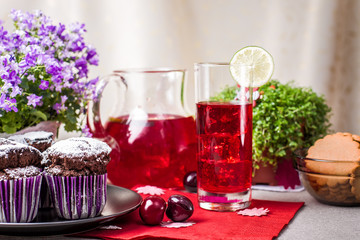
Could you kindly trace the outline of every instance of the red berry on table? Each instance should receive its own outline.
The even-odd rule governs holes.
[[[168,200],[168,206],[166,212],[167,217],[173,221],[176,222],[181,222],[186,220],[191,217],[194,211],[193,203],[192,203],[190,199],[185,196],[181,195],[172,195]]]
[[[160,224],[163,219],[166,208],[166,203],[164,199],[158,196],[149,196],[144,199],[140,207],[139,212],[141,218],[145,224],[152,225],[156,225]]]
[[[185,189],[190,192],[197,192],[197,173],[196,171],[192,171],[190,172],[189,172],[184,176],[183,183]]]

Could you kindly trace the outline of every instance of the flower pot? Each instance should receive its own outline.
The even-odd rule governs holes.
[[[274,167],[270,166],[269,165],[265,166],[262,164],[261,164],[259,169],[256,169],[254,175],[252,179],[252,184],[255,185],[265,185],[276,186],[277,184],[277,180],[275,179],[276,173],[276,172],[274,169]]]
[[[276,169],[272,166],[265,166],[261,164],[259,169],[256,169],[252,181],[253,185],[259,184],[273,186],[284,186],[285,189],[290,188],[295,188],[295,186],[300,185],[300,181],[298,173],[293,167],[292,160],[291,158],[280,158],[276,161],[278,161],[278,165]]]
[[[57,136],[58,130],[60,126],[61,123],[57,121],[43,121],[34,126],[28,127],[25,128],[14,133],[15,134],[0,133],[0,137],[6,138],[12,135],[17,135],[24,134],[28,132],[41,131],[52,132],[53,134],[53,138],[54,140]]]
[[[19,131],[15,134],[23,134],[28,132],[37,131],[41,131],[52,132],[55,139],[56,135],[57,137],[58,130],[60,126],[60,122],[56,121],[43,121],[34,126],[25,128],[25,129]]]

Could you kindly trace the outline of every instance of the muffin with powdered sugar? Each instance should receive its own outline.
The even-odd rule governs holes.
[[[9,137],[8,138],[8,139],[16,141],[36,148],[37,149],[42,152],[52,145],[53,141],[53,137],[54,137],[52,132],[40,131],[32,131],[34,132],[29,132],[22,134],[13,135]]]
[[[40,151],[41,152],[43,152],[53,144],[53,141],[54,135],[52,132],[42,131],[30,131],[32,132],[27,132],[22,134],[18,134],[9,136],[8,139],[11,140],[18,142],[34,147]],[[43,177],[42,183],[40,199],[40,208],[51,208],[52,204],[49,193],[48,194],[48,189],[46,185],[46,181]],[[42,169],[50,164],[46,159],[44,159],[41,164]]]
[[[43,156],[40,151],[30,146],[10,140],[4,138],[0,138],[0,196],[1,200],[0,205],[0,222],[18,223],[22,222],[31,222],[36,216],[38,212],[39,200],[42,179],[42,175],[40,167]]]
[[[54,144],[44,152],[44,158],[51,164],[45,170],[45,177],[47,182],[54,206],[59,217],[67,219],[76,219],[94,217],[100,214],[106,202],[106,182],[107,174],[106,167],[110,160],[109,155],[112,149],[105,143],[96,139],[81,137],[78,137],[60,141]]]

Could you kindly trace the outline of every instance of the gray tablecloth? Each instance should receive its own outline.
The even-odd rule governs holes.
[[[302,240],[306,239],[327,240],[345,240],[350,239],[348,240],[360,239],[360,207],[342,207],[326,205],[318,202],[305,191],[294,193],[283,192],[285,193],[262,191],[253,191],[253,198],[260,199],[282,201],[301,201],[306,203],[297,213],[289,224],[280,234],[278,239],[291,240]]]

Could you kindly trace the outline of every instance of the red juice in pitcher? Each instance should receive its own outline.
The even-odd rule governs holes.
[[[202,190],[213,193],[232,193],[245,191],[251,187],[252,167],[252,104],[248,104],[213,102],[199,102],[197,105],[197,136],[199,141],[197,157],[198,163],[198,187]]]
[[[105,131],[110,135],[115,138],[120,148],[120,156],[111,156],[113,160],[108,164],[108,175],[111,182],[117,185],[130,188],[136,185],[152,185],[160,187],[182,187],[183,176],[189,171],[195,171],[197,166],[196,157],[196,129],[193,117],[184,117],[176,115],[166,114],[148,114],[147,119],[131,119],[128,115],[110,119],[105,125]]]

